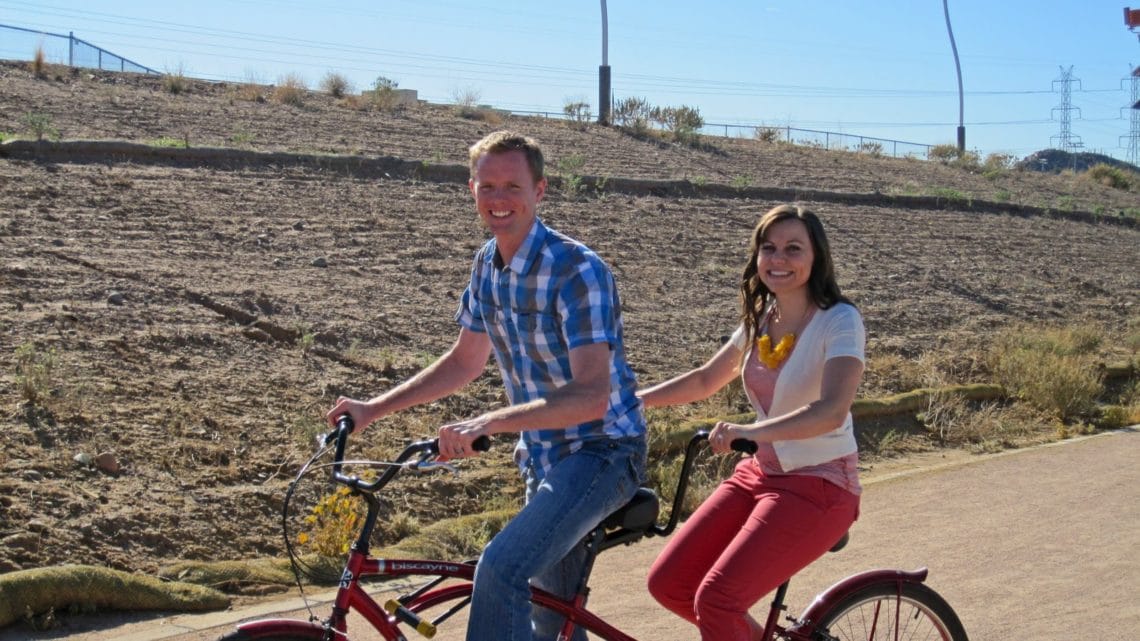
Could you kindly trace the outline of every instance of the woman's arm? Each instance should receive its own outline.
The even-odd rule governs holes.
[[[820,399],[785,414],[748,425],[741,425],[724,422],[717,423],[710,435],[714,451],[723,452],[728,451],[730,443],[738,438],[761,442],[807,439],[827,433],[842,425],[854,401],[864,368],[863,362],[856,357],[842,356],[825,361],[822,378]]]
[[[705,364],[667,381],[636,392],[646,407],[657,407],[690,403],[705,399],[717,392],[738,375],[738,368],[741,352],[730,340]]]

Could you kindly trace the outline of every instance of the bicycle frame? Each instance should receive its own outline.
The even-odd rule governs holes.
[[[361,579],[372,577],[424,576],[433,578],[428,587],[449,579],[457,579],[464,582],[424,592],[414,599],[415,607],[424,608],[458,600],[462,608],[471,594],[475,566],[470,564],[427,559],[376,559],[352,550],[336,596],[331,616],[325,625],[292,619],[263,619],[236,626],[251,639],[276,635],[286,635],[316,640],[347,637],[347,614],[351,611],[358,613],[388,641],[402,641],[406,639],[397,626],[401,621],[413,626],[427,637],[433,635],[435,624],[422,621],[412,611],[389,604],[394,613],[386,612],[361,585]],[[564,600],[537,588],[532,588],[532,602],[558,613],[574,624],[582,626],[613,641],[636,641],[585,609],[582,602]],[[454,612],[447,612],[444,619]]]
[[[435,454],[427,442],[411,444],[379,479],[370,483],[341,474],[340,465],[350,424],[344,427],[339,422],[333,478],[353,489],[369,506],[359,537],[351,547],[329,619],[321,623],[291,619],[266,619],[239,624],[235,638],[245,640],[276,637],[330,641],[347,639],[347,614],[355,610],[387,641],[407,641],[398,624],[405,623],[430,639],[437,626],[470,603],[476,563],[425,559],[384,559],[370,557],[369,538],[378,518],[380,503],[374,493],[400,471],[399,465],[414,452]],[[707,433],[697,433],[688,444],[671,516],[666,526],[656,524],[658,505],[656,494],[643,488],[628,505],[597,526],[584,542],[590,552],[578,594],[567,600],[532,586],[531,602],[564,616],[566,621],[559,639],[568,639],[577,625],[608,641],[637,641],[586,609],[587,583],[596,556],[604,550],[654,536],[668,536],[677,525],[693,457]],[[834,638],[815,628],[823,616],[849,596],[867,588],[882,585],[885,592],[901,595],[905,583],[923,584],[928,570],[921,568],[913,572],[882,569],[854,574],[820,593],[789,627],[779,626],[779,615],[787,609],[784,600],[790,580],[779,587],[771,604],[765,626],[764,641],[826,641]],[[361,585],[362,578],[391,577],[422,576],[430,579],[410,593],[381,605]],[[418,612],[449,603],[455,604],[431,621],[423,620]],[[459,581],[450,585],[440,585],[449,580]],[[845,539],[832,550],[841,549]]]

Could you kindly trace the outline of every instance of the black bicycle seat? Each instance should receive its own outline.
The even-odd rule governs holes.
[[[656,523],[659,512],[659,501],[657,495],[651,488],[641,487],[626,505],[612,513],[603,521],[602,525],[606,530],[621,528],[629,530],[645,530]]]

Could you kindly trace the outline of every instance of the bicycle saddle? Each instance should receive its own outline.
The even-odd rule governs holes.
[[[653,489],[641,486],[630,501],[624,506],[612,513],[603,521],[602,525],[606,530],[621,528],[629,530],[645,530],[656,523],[659,512],[659,500]]]

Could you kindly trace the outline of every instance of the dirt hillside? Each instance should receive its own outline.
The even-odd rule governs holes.
[[[394,113],[351,107],[326,96],[309,95],[299,107],[249,99],[248,87],[194,83],[178,95],[163,90],[160,78],[60,69],[38,80],[20,65],[0,65],[0,133],[27,133],[27,114],[43,115],[63,140],[114,140],[300,154],[263,161],[183,162],[110,153],[44,158],[0,154],[0,516],[0,572],[71,562],[150,572],[177,560],[246,558],[281,554],[278,521],[281,497],[327,407],[340,394],[367,396],[401,380],[447,348],[456,333],[453,314],[476,248],[484,241],[462,180],[379,174],[364,160],[388,155],[434,168],[465,164],[465,147],[492,129],[510,126],[544,142],[553,174],[566,158],[584,159],[577,172],[603,179],[682,180],[709,185],[715,195],[553,191],[539,213],[548,223],[590,244],[614,267],[624,304],[627,351],[642,381],[652,383],[704,360],[734,327],[735,288],[748,231],[776,199],[729,194],[729,185],[802,189],[831,195],[809,203],[826,221],[842,287],[860,306],[867,320],[871,356],[912,359],[932,350],[958,350],[967,370],[987,336],[1015,322],[1078,323],[1111,327],[1137,322],[1140,285],[1140,228],[1119,222],[1117,213],[1140,210],[1140,196],[1072,176],[1010,171],[989,178],[936,163],[713,137],[697,148],[638,139],[614,129],[519,117],[463,118],[450,108],[426,105]],[[437,476],[409,486],[407,502],[421,519],[473,511],[492,498],[520,490],[501,449],[474,462],[461,482]],[[503,402],[495,371],[489,366],[484,377],[459,396],[395,419],[356,442],[362,455],[385,456],[406,436],[429,436],[438,424]],[[840,197],[844,195],[942,195],[956,193],[939,208]],[[992,213],[983,202],[1020,204],[1110,217]],[[318,160],[329,155],[360,157],[361,170]],[[869,377],[864,395],[903,391]]]

